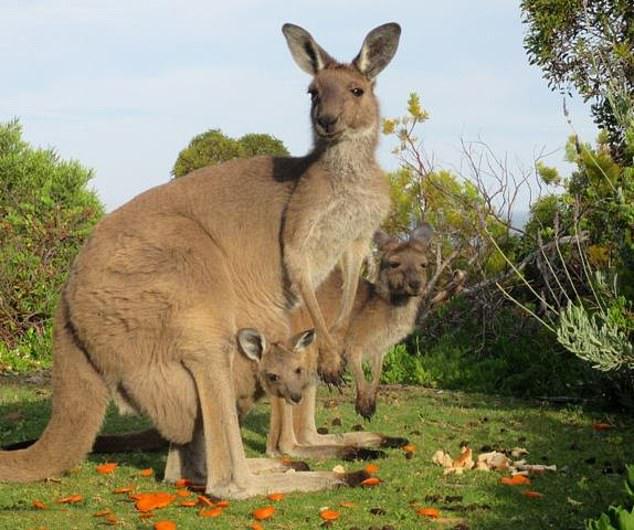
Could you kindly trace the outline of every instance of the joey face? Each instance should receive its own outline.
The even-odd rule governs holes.
[[[383,292],[390,295],[393,300],[405,300],[409,297],[416,297],[422,294],[428,280],[427,269],[429,263],[427,254],[429,240],[432,234],[431,229],[427,224],[411,232],[409,241],[402,241],[381,233],[375,234],[375,241],[378,245],[381,252],[380,265],[377,287]]]
[[[270,343],[256,330],[247,328],[239,331],[238,336],[238,342],[243,353],[252,360],[258,363],[258,376],[263,389],[270,395],[285,399],[289,404],[294,405],[301,402],[305,390],[311,382],[311,375],[307,369],[307,350],[314,340],[315,336],[314,330],[307,330],[290,339],[289,343],[274,342]]]

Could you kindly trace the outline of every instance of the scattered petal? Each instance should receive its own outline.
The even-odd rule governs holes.
[[[600,432],[608,430],[614,427],[610,424],[601,422],[597,422],[592,424],[592,428],[597,432]]]
[[[110,474],[114,472],[118,466],[118,464],[116,463],[102,463],[104,464],[97,465],[96,468],[97,473],[102,474]]]
[[[112,490],[112,493],[117,494],[128,494],[134,491],[134,487],[130,486],[125,486],[127,487],[119,487]]]
[[[531,484],[530,479],[523,475],[515,475],[511,477],[503,477],[500,479],[500,483],[506,485],[512,486],[521,485],[527,485]]]
[[[252,516],[258,521],[271,519],[275,514],[276,510],[273,506],[265,506],[267,507],[258,508],[252,512]]]
[[[413,444],[407,444],[403,446],[402,449],[405,453],[414,453],[416,450],[416,446]]]
[[[335,473],[339,474],[343,474],[346,472],[344,466],[340,464],[336,465],[335,465],[332,470]]]
[[[180,497],[186,497],[191,495],[191,492],[188,490],[184,488],[177,490],[177,496]]]
[[[39,510],[43,510],[47,509],[47,506],[40,500],[33,500],[32,503],[32,507]]]
[[[285,497],[285,494],[281,493],[271,493],[266,497],[270,500],[276,502],[282,501]]]
[[[182,501],[180,504],[181,507],[195,507],[198,505],[198,501],[194,500],[185,500],[187,501]]]
[[[203,495],[201,495],[197,497],[199,503],[207,506],[211,507],[215,506],[215,504],[212,500],[207,497]]]
[[[213,507],[211,508],[204,508],[199,511],[199,516],[209,518],[215,518],[223,514],[223,508],[219,507]]]
[[[379,470],[379,466],[375,464],[371,463],[370,463],[365,466],[365,471],[370,474],[374,474],[378,472]]]
[[[104,509],[94,514],[93,517],[105,517],[111,514],[112,513],[110,509]]]
[[[341,506],[347,508],[352,508],[356,506],[356,503],[355,503],[351,501],[343,501],[338,504]]]
[[[363,487],[374,487],[379,485],[382,481],[377,477],[371,477],[362,481],[360,484]]]
[[[83,500],[83,496],[76,494],[72,495],[61,498],[57,500],[57,503],[62,504],[74,504],[82,501]]]
[[[176,496],[176,495],[164,492],[157,492],[155,493],[145,493],[137,494],[134,496],[136,500],[135,505],[136,509],[141,512],[148,512],[156,509],[165,507],[172,503]]]
[[[255,521],[254,520],[247,528],[250,530],[264,530],[264,528],[259,522]]]
[[[138,474],[143,477],[149,477],[153,475],[154,473],[153,468],[146,468],[142,470],[141,469]]]
[[[191,483],[188,479],[178,479],[174,484],[176,488],[182,488],[187,487],[192,484]]]
[[[545,496],[541,493],[537,492],[537,491],[528,490],[522,492],[523,495],[529,498],[540,499],[544,497]]]
[[[334,510],[329,509],[325,509],[320,511],[320,518],[325,521],[334,521],[338,519],[340,515],[340,513]]]
[[[440,512],[438,509],[431,507],[422,507],[424,508],[419,508],[416,512],[418,515],[434,519],[438,518],[440,516]]]
[[[216,502],[216,506],[221,508],[225,508],[229,507],[230,504],[228,500],[220,500]]]

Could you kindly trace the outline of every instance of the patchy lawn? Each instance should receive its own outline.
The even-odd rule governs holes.
[[[265,529],[314,529],[320,527],[319,509],[327,506],[341,513],[331,528],[384,529],[452,528],[461,529],[582,529],[586,518],[595,517],[611,503],[624,501],[623,480],[624,464],[634,463],[634,421],[630,417],[586,411],[579,407],[558,407],[500,397],[438,391],[415,387],[383,389],[375,420],[366,424],[353,413],[352,392],[321,392],[318,423],[332,432],[345,432],[357,424],[389,434],[407,436],[417,449],[409,459],[402,450],[388,450],[388,457],[377,462],[382,483],[374,488],[342,489],[311,494],[290,494],[277,503],[264,498],[231,502],[218,518],[200,518],[198,509],[177,506],[182,501],[192,497],[179,497],[168,507],[155,510],[151,519],[141,519],[127,495],[112,493],[116,487],[133,486],[139,491],[176,491],[157,480],[161,475],[166,455],[160,454],[95,455],[58,480],[27,485],[0,484],[0,529],[43,529],[102,528],[110,523],[94,513],[111,509],[120,528],[150,529],[156,521],[167,519],[177,522],[178,528],[247,528],[252,522],[251,512],[256,508],[275,504],[276,515],[262,524]],[[471,471],[461,475],[443,475],[443,470],[431,463],[432,454],[441,447],[457,457],[461,441],[468,441],[476,455],[483,446],[505,449],[521,446],[529,450],[527,461],[537,464],[556,464],[559,471],[535,477],[530,489],[540,492],[544,498],[529,498],[521,493],[528,487],[500,485],[500,473]],[[46,379],[36,378],[30,381],[0,378],[0,439],[3,444],[39,435],[46,423],[50,408],[50,392]],[[268,404],[262,403],[250,415],[243,430],[246,449],[251,457],[263,453],[268,419]],[[122,418],[110,410],[103,431],[122,431],[148,425],[138,418]],[[417,515],[416,508],[429,507],[438,508],[441,517],[435,521]],[[112,474],[97,474],[96,465],[108,461],[120,464]],[[312,469],[330,470],[340,461],[311,461]],[[83,498],[75,504],[57,504],[56,500],[77,493]],[[609,423],[611,428],[598,432],[591,426],[597,422]],[[343,463],[348,470],[362,468],[364,463]],[[138,475],[146,467],[155,471],[149,478]],[[34,500],[44,502],[46,509],[34,508]]]

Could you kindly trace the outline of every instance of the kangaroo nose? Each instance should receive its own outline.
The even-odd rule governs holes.
[[[330,115],[325,115],[318,117],[317,122],[322,129],[329,134],[333,130],[335,125],[338,120],[338,118],[334,116]]]
[[[293,402],[297,404],[302,400],[302,394],[297,393],[293,393],[290,397]]]
[[[419,280],[411,280],[409,283],[411,289],[416,290],[420,289],[421,285],[421,281]]]

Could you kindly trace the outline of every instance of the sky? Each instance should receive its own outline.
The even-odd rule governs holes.
[[[431,118],[417,131],[426,153],[436,167],[464,169],[461,142],[483,141],[501,158],[529,171],[539,153],[551,153],[546,162],[568,172],[571,167],[564,162],[563,146],[573,130],[562,113],[562,96],[549,90],[538,68],[530,65],[523,47],[524,32],[518,1],[510,0],[363,0],[280,1],[234,0],[230,2],[147,0],[1,0],[0,5],[0,123],[17,117],[22,123],[25,139],[36,146],[55,148],[61,157],[76,159],[94,170],[93,186],[110,211],[150,187],[166,182],[178,153],[197,134],[214,127],[235,138],[249,132],[265,132],[282,139],[293,155],[303,155],[310,149],[309,98],[305,91],[310,78],[294,64],[280,30],[285,21],[305,27],[323,48],[342,62],[355,57],[367,32],[378,25],[395,20],[402,26],[401,42],[394,60],[378,78],[376,89],[385,118],[404,115],[408,94],[416,91]],[[592,141],[596,134],[587,106],[575,97],[567,103],[574,129],[585,141]],[[397,168],[393,139],[383,138],[378,155],[385,170]]]

